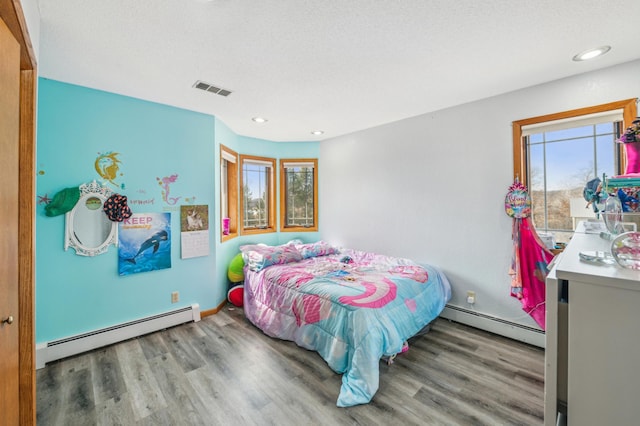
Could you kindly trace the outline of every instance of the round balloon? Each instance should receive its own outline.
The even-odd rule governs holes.
[[[531,201],[526,187],[518,182],[517,182],[511,186],[505,198],[505,211],[508,216],[515,218],[525,218],[530,216],[531,212]]]

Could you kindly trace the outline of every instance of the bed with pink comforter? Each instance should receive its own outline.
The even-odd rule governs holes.
[[[317,351],[335,372],[343,374],[337,405],[343,407],[368,403],[378,390],[380,358],[400,353],[404,343],[439,315],[452,294],[448,281],[440,270],[433,266],[419,264],[410,260],[355,250],[338,250],[323,242],[308,244],[291,244],[280,246],[241,246],[245,261],[244,310],[246,317],[267,335],[294,342],[304,348]]]

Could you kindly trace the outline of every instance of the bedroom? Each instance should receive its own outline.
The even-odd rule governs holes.
[[[160,198],[155,178],[177,173],[186,180],[176,182],[176,196],[193,197],[217,213],[216,170],[211,169],[220,143],[243,152],[279,158],[318,158],[320,163],[320,233],[300,236],[306,240],[323,239],[337,244],[427,261],[444,269],[455,287],[451,305],[466,307],[466,290],[476,291],[475,310],[514,323],[535,327],[509,295],[507,271],[511,255],[511,223],[501,207],[505,192],[512,179],[511,121],[523,118],[634,97],[640,90],[638,79],[640,64],[637,60],[420,115],[325,140],[284,144],[237,134],[218,118],[44,79],[39,82],[39,132],[58,125],[74,136],[45,144],[47,135],[39,133],[38,160],[38,197],[94,178],[93,162],[98,152],[122,152],[122,170],[129,190],[143,190],[146,196]],[[36,234],[36,339],[38,343],[171,309],[170,292],[179,291],[181,303],[198,302],[204,311],[216,308],[225,298],[225,265],[241,244],[257,240],[246,236],[221,244],[217,233],[211,236],[211,255],[186,261],[176,258],[172,270],[119,279],[113,268],[114,251],[87,261],[62,250],[63,218],[45,218],[37,205]],[[497,331],[517,338],[534,339],[538,334],[518,328]],[[278,244],[296,236],[272,234],[261,237],[260,242]],[[195,156],[178,146],[183,137],[193,142],[193,151],[209,153]],[[473,138],[454,138],[463,120],[465,129],[472,129]],[[153,151],[131,142],[135,140],[155,143]],[[79,98],[97,108],[80,110]],[[117,114],[103,115],[108,104]],[[75,114],[83,114],[83,123],[73,121]],[[85,143],[89,136],[96,139],[95,145]],[[97,300],[105,308],[96,309]],[[86,286],[88,275],[93,284]],[[410,199],[410,205],[398,211]]]

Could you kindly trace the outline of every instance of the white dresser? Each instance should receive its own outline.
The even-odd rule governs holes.
[[[567,247],[556,259],[547,278],[546,301],[545,404],[545,425],[556,425],[557,421],[577,426],[602,425],[640,425],[640,272],[622,268],[616,263],[609,265],[581,261],[578,255],[582,251],[610,251],[610,242],[595,234],[584,233],[584,225],[576,233]],[[566,412],[566,417],[557,413]]]

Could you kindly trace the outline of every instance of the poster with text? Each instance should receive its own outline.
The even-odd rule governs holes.
[[[208,205],[183,205],[181,208],[181,258],[184,259],[209,255],[209,224]]]
[[[118,269],[119,275],[125,275],[156,270],[171,268],[171,213],[137,213],[119,223],[118,236]]]

